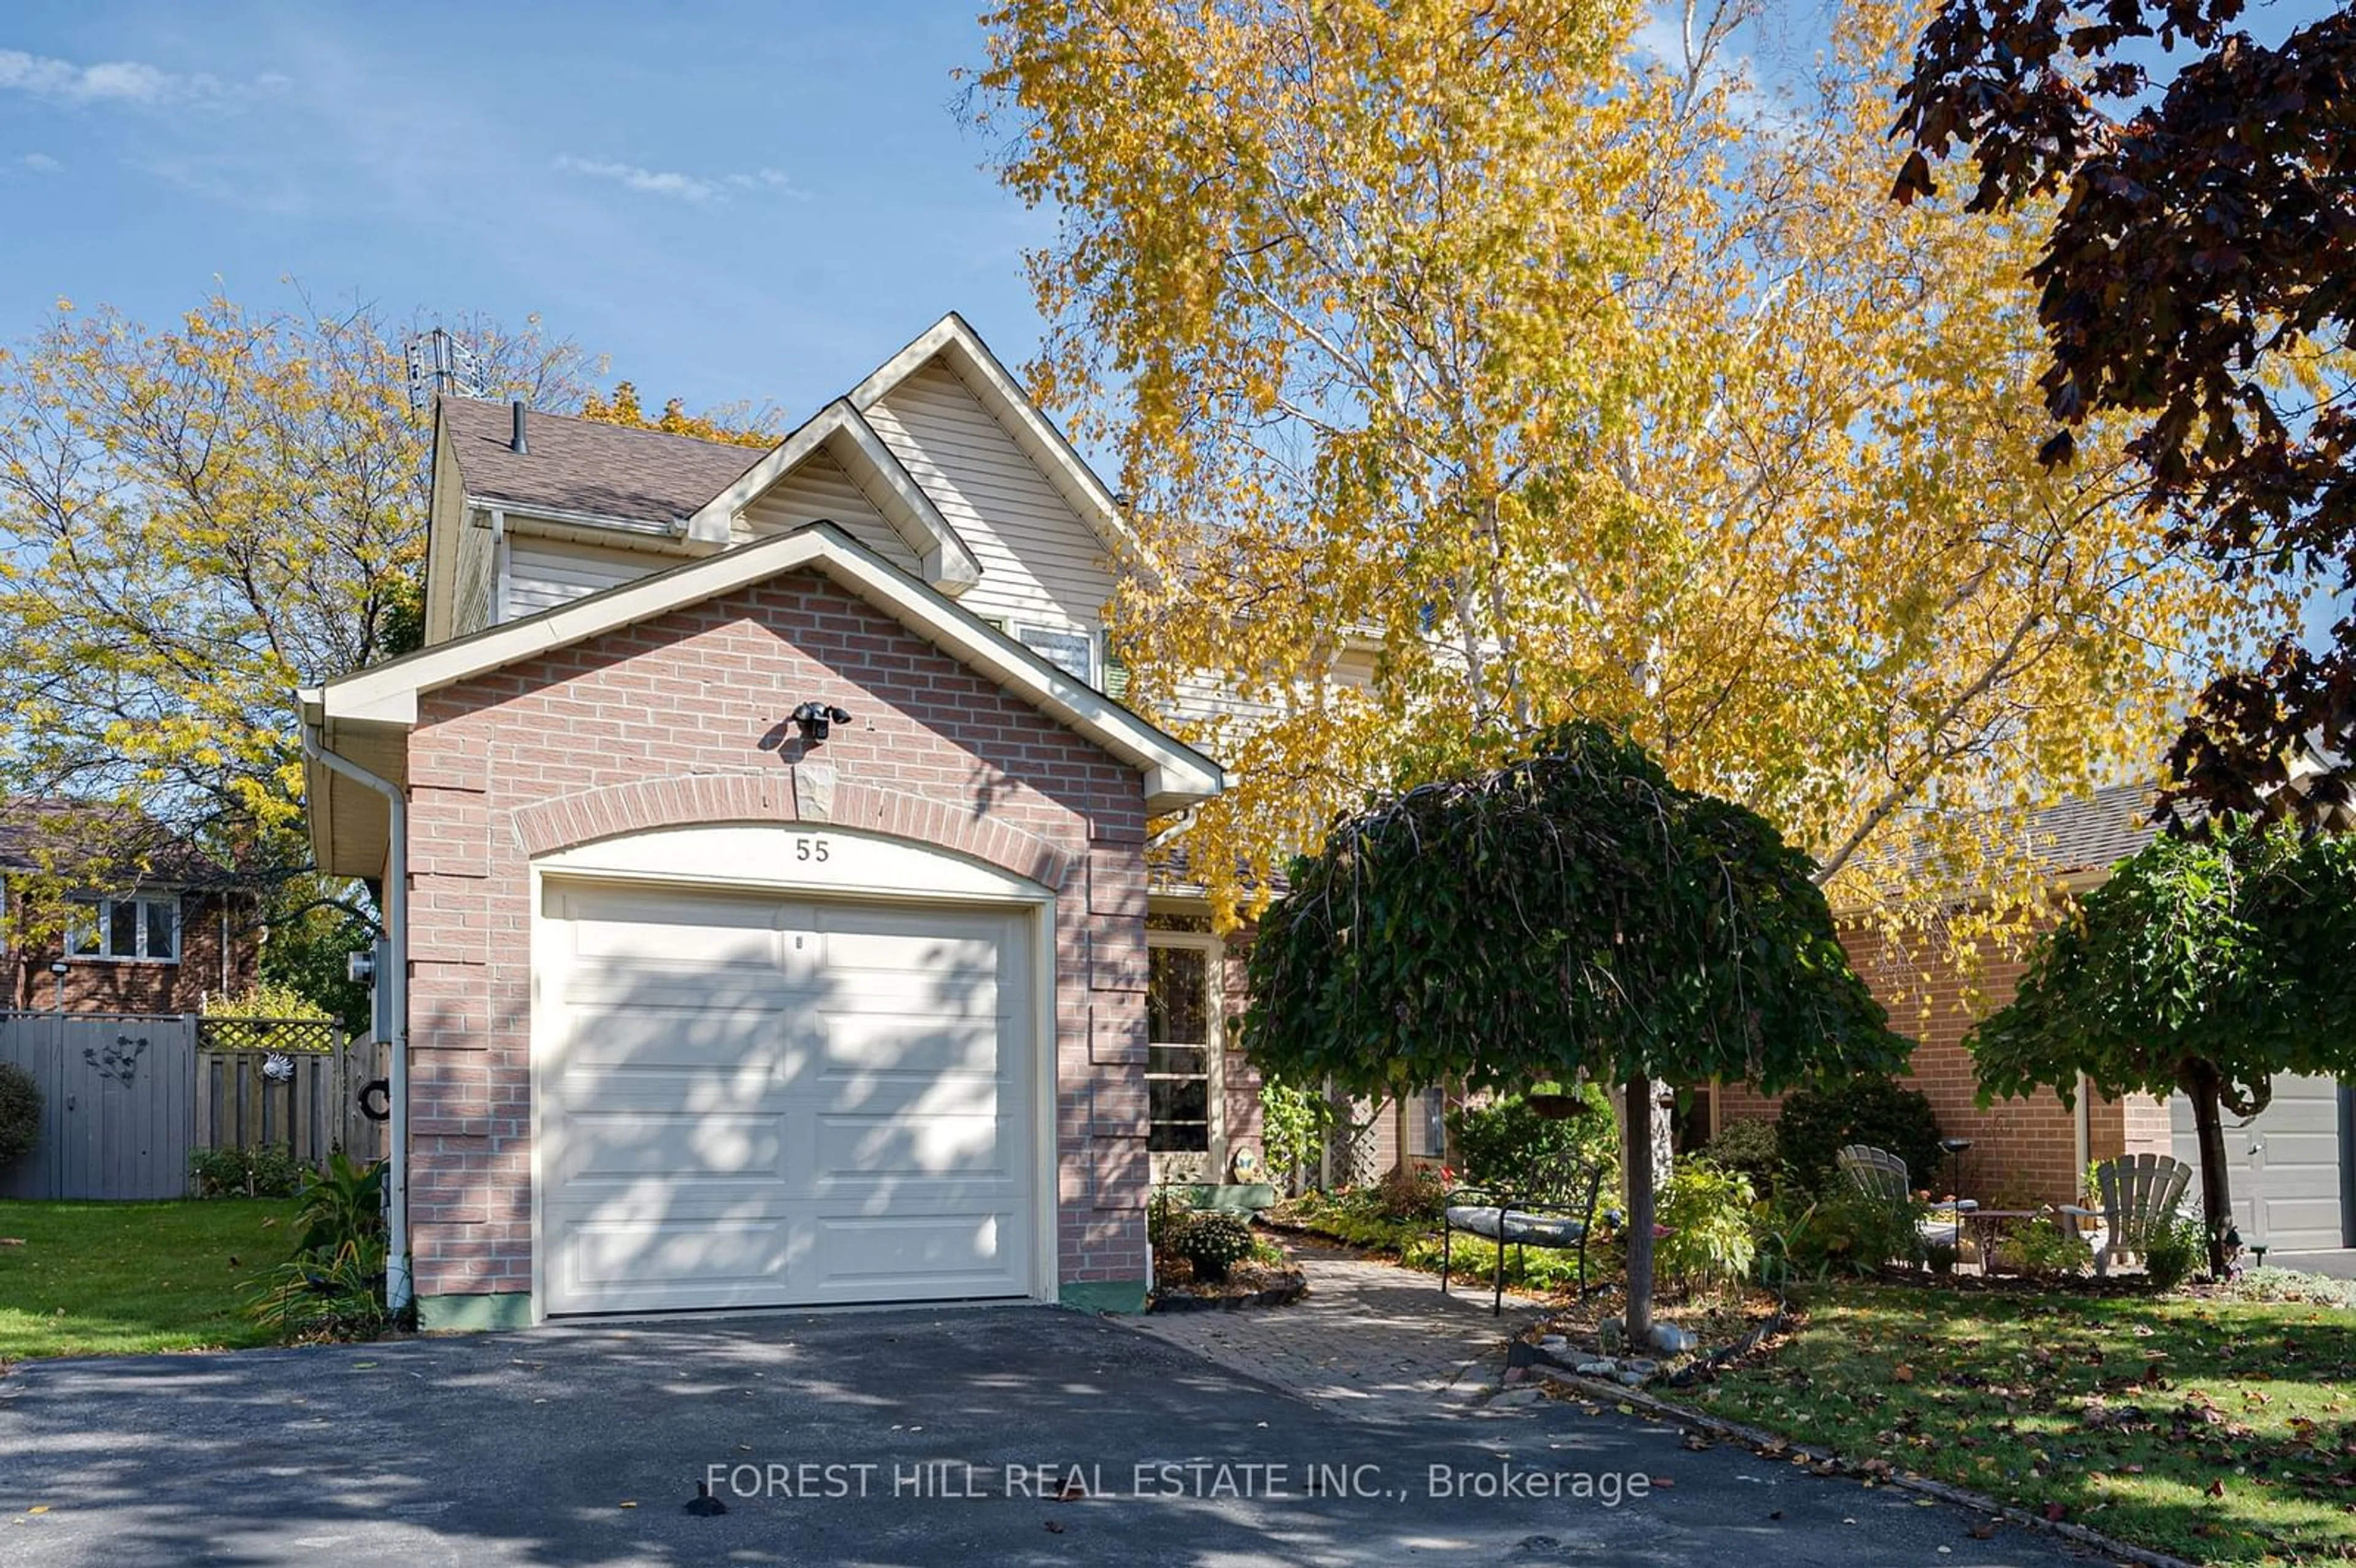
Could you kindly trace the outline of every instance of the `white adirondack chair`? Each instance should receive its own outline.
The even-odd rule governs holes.
[[[1912,1201],[1912,1188],[1908,1168],[1902,1160],[1888,1151],[1869,1146],[1850,1145],[1838,1151],[1836,1166],[1861,1193],[1898,1207]],[[1926,1245],[1962,1250],[1962,1215],[1976,1208],[1975,1200],[1966,1200],[1933,1206],[1929,1215],[1918,1222],[1917,1231]]]
[[[2169,1157],[2146,1153],[2106,1160],[2096,1168],[2095,1178],[2101,1202],[2102,1240],[2094,1249],[2094,1272],[2102,1277],[2115,1262],[2141,1262],[2152,1232],[2175,1217],[2191,1174],[2191,1168]],[[2062,1205],[2059,1212],[2077,1218],[2095,1218],[2095,1211],[2080,1206]]]

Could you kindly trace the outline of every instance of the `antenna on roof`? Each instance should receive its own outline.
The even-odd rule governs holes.
[[[452,395],[473,398],[481,396],[482,382],[480,362],[475,351],[438,325],[429,332],[412,336],[405,345],[409,400],[413,411],[427,409],[436,396]]]

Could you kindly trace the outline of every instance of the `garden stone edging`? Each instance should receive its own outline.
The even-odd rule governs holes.
[[[1633,1406],[1658,1418],[1737,1440],[1755,1449],[1802,1457],[1890,1486],[1998,1517],[2150,1568],[2200,1568],[2187,1560],[2129,1543],[2073,1521],[2057,1520],[1960,1487],[1892,1469],[1886,1473],[1863,1471],[1836,1453],[1658,1398],[1633,1388],[1586,1377],[1535,1354],[1525,1361],[1537,1376],[1572,1390],[1591,1401]]]

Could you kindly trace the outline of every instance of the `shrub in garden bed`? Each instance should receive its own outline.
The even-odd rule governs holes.
[[[1837,1183],[1837,1157],[1840,1149],[1855,1143],[1883,1149],[1905,1163],[1911,1180],[1920,1187],[1936,1180],[1944,1155],[1936,1119],[1925,1096],[1885,1078],[1865,1076],[1822,1087],[1797,1091],[1785,1097],[1777,1125],[1780,1157],[1802,1186],[1826,1189]]]
[[[337,1150],[325,1172],[311,1172],[302,1187],[297,1222],[302,1226],[294,1256],[259,1278],[250,1309],[254,1317],[284,1337],[305,1339],[371,1338],[390,1323],[384,1291],[388,1243],[382,1210],[385,1161],[360,1166]]]
[[[13,1062],[0,1062],[0,1169],[31,1151],[37,1140],[41,1118],[42,1101],[39,1088],[29,1071]]]
[[[282,1144],[243,1147],[220,1147],[197,1150],[189,1157],[192,1195],[200,1198],[240,1197],[284,1198],[296,1196],[310,1172],[292,1157],[290,1147]]]

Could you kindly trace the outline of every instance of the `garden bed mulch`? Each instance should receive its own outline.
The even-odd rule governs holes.
[[[1290,1264],[1278,1266],[1249,1263],[1232,1266],[1226,1280],[1215,1282],[1195,1281],[1190,1278],[1160,1281],[1146,1310],[1161,1313],[1225,1310],[1280,1307],[1294,1303],[1308,1294],[1308,1283],[1302,1271]]]

